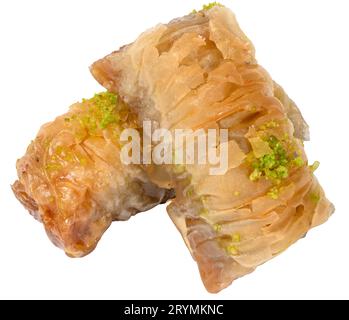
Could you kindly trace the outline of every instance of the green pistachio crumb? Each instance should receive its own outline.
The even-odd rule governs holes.
[[[320,162],[319,161],[315,161],[313,165],[310,166],[311,171],[314,172],[319,168],[320,164]]]
[[[119,117],[117,115],[110,113],[113,111],[108,111],[108,113],[104,114],[103,118],[101,119],[100,126],[101,129],[105,129],[107,128],[109,124],[116,123],[119,121]]]
[[[271,121],[270,121],[264,124],[260,127],[261,130],[265,130],[270,129],[278,128],[280,125],[277,121],[273,120]]]
[[[284,133],[283,137],[282,137],[284,141],[288,142],[290,139],[289,134],[288,133]]]
[[[112,93],[108,92],[104,92],[95,94],[93,98],[89,99],[82,99],[82,103],[85,107],[85,111],[81,114],[76,117],[66,118],[65,122],[70,122],[77,119],[81,126],[86,129],[89,134],[94,135],[98,129],[102,130],[107,129],[109,125],[114,124],[118,124],[120,120],[120,113],[118,101],[118,96]]]
[[[258,171],[260,170],[256,168],[250,175],[250,180],[254,182],[254,181],[258,181],[262,176],[262,172],[260,171]]]
[[[301,167],[305,165],[303,164],[305,164],[303,159],[301,159],[303,158],[299,156],[297,157],[294,159],[293,158],[293,162],[296,167]]]
[[[224,7],[223,6],[223,5],[217,2],[213,2],[205,5],[204,4],[201,10],[204,11],[210,10],[212,8],[216,6]],[[195,14],[199,12],[198,11],[194,9],[191,13],[191,14]]]
[[[286,151],[281,142],[274,136],[271,136],[265,140],[268,144],[271,152],[260,157],[254,156],[251,164],[253,169],[254,169],[250,175],[250,181],[257,181],[263,177],[274,182],[275,184],[279,184],[282,179],[286,179],[289,175],[289,171],[290,161]]]
[[[222,225],[218,224],[215,224],[213,227],[214,231],[216,232],[220,232],[222,229]]]
[[[81,156],[80,158],[79,156],[79,162],[82,166],[86,166],[87,164],[87,159],[86,158]]]
[[[236,246],[232,245],[231,245],[227,247],[227,252],[232,255],[235,256],[239,254],[239,252]]]
[[[313,203],[317,204],[318,203],[320,199],[320,195],[317,193],[311,193],[310,195],[310,199]]]
[[[284,166],[280,165],[280,166],[276,168],[276,172],[278,177],[282,179],[284,179],[288,177],[288,169]]]
[[[217,6],[223,7],[223,5],[217,2],[213,2],[206,5],[203,5],[203,6],[202,10],[207,11],[205,10],[209,10],[214,7]]]
[[[232,241],[235,242],[240,242],[241,240],[241,235],[238,233],[236,233],[232,235]]]
[[[51,163],[48,163],[45,167],[46,170],[51,173],[57,171],[61,169],[63,167],[59,164],[54,162],[49,162]]]
[[[279,198],[279,192],[280,190],[276,187],[272,187],[274,188],[271,188],[267,194],[271,199],[276,200]]]

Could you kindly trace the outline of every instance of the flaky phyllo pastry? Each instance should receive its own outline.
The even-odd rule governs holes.
[[[156,186],[148,180],[145,173],[140,166],[124,165],[120,159],[120,146],[119,136],[124,128],[137,128],[134,115],[129,112],[128,108],[115,94],[109,93],[96,94],[91,100],[84,100],[71,106],[70,111],[42,127],[36,138],[29,147],[25,156],[17,162],[19,180],[12,186],[17,197],[32,214],[44,224],[46,231],[53,243],[65,250],[68,255],[74,257],[81,257],[92,251],[103,234],[113,220],[126,220],[138,212],[147,210],[171,197],[172,193]]]
[[[326,198],[314,174],[319,164],[309,165],[302,142],[309,139],[308,127],[296,105],[257,62],[253,45],[240,29],[232,12],[217,3],[165,25],[161,24],[144,33],[133,43],[94,63],[91,69],[93,75],[108,91],[73,105],[68,112],[42,128],[22,159],[18,160],[17,167],[19,180],[12,186],[16,196],[35,218],[42,221],[51,240],[71,257],[81,257],[92,251],[113,220],[126,220],[136,213],[147,210],[176,196],[168,207],[168,213],[180,232],[193,257],[197,261],[202,279],[208,291],[217,293],[236,279],[253,271],[256,267],[277,255],[301,238],[312,228],[326,221],[335,208]],[[226,141],[219,134],[213,145],[215,153],[226,149],[228,157],[226,171],[212,175],[212,165],[198,160],[191,162],[177,162],[178,152],[176,148],[170,150],[174,163],[169,164],[141,163],[126,164],[120,156],[125,143],[119,139],[124,129],[133,129],[157,146],[147,132],[141,130],[147,120],[153,129],[162,128],[174,134],[178,128],[206,133],[213,129],[228,132]]]
[[[303,140],[308,140],[308,128],[296,106],[257,62],[253,45],[240,29],[233,14],[229,9],[216,5],[173,21],[166,25],[161,24],[144,33],[133,43],[94,63],[91,70],[95,78],[109,91],[119,94],[137,116],[139,127],[146,120],[151,120],[154,126],[171,130],[180,129],[228,129],[229,169],[224,175],[209,175],[209,165],[196,164],[184,165],[143,166],[150,180],[161,188],[174,187],[177,197],[168,207],[169,215],[181,233],[192,255],[198,264],[202,279],[208,291],[217,292],[228,286],[232,281],[253,271],[256,267],[277,255],[306,234],[309,229],[326,221],[333,211],[333,206],[326,198],[322,189],[313,173],[319,164],[309,165],[304,151]],[[217,149],[221,147],[218,140]]]

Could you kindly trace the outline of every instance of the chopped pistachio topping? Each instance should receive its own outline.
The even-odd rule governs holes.
[[[255,169],[250,175],[250,180],[253,181],[257,181],[262,177],[262,173],[259,169]]]
[[[233,255],[238,255],[239,253],[239,252],[236,246],[232,245],[231,245],[227,247],[227,252],[232,255],[235,256]]]
[[[90,99],[82,99],[82,103],[77,110],[79,111],[70,116],[66,116],[63,120],[68,127],[73,129],[76,138],[81,141],[85,139],[87,134],[92,135],[101,135],[103,134],[101,130],[107,129],[110,125],[115,124],[114,129],[120,129],[122,124],[121,119],[121,115],[126,112],[126,119],[128,116],[128,109],[126,105],[118,102],[118,96],[109,92],[94,94],[94,97]],[[59,146],[61,145],[55,147],[47,162],[45,169],[49,174],[60,170],[64,167],[66,163],[77,163],[83,166],[87,165],[88,159],[77,153],[72,149],[66,146]],[[50,144],[50,140],[45,144],[45,148],[49,148]]]
[[[288,141],[290,140],[289,134],[285,132],[283,135],[283,140]]]
[[[299,156],[297,157],[293,160],[293,164],[298,167],[300,167],[304,166],[305,163],[302,157]]]
[[[205,216],[208,215],[209,211],[207,210],[209,209],[203,208],[199,211],[199,215],[201,216]]]
[[[53,151],[52,155],[49,158],[47,165],[46,164],[45,169],[49,174],[54,173],[64,168],[64,166],[68,163],[72,164],[73,163],[78,163],[83,166],[85,166],[86,165],[88,161],[85,157],[80,154],[75,153],[72,149],[66,146],[62,145],[58,145]]]
[[[68,162],[72,162],[74,159],[74,155],[72,151],[68,147],[64,146],[57,146],[54,154],[51,158],[51,159],[56,161],[60,160],[64,160]]]
[[[92,99],[82,99],[82,104],[85,109],[82,113],[76,114],[70,117],[66,117],[64,120],[69,126],[74,120],[74,123],[78,122],[83,129],[87,130],[88,134],[92,135],[96,134],[98,129],[101,130],[107,129],[109,125],[114,124],[119,124],[122,105],[118,103],[118,96],[112,93],[108,92],[97,93]],[[82,137],[84,136],[84,132],[80,130],[79,133],[77,130],[76,134]]]
[[[270,153],[266,154],[258,158],[255,154],[255,158],[252,164],[254,171],[251,173],[250,178],[252,181],[256,181],[263,177],[274,182],[279,181],[288,177],[288,168],[289,160],[286,151],[283,146],[281,142],[274,136],[270,136],[266,141],[271,151]]]
[[[232,241],[235,242],[240,242],[241,240],[241,235],[238,233],[236,233],[232,235]]]
[[[280,125],[279,123],[274,120],[270,121],[264,124],[259,128],[262,130],[273,129],[279,127]]]
[[[91,104],[89,112],[94,118],[91,119],[92,124],[97,126],[97,121],[100,128],[103,129],[107,128],[107,126],[113,123],[117,123],[120,119],[116,111],[117,101],[118,103],[118,98],[114,93],[107,92],[97,94],[91,99],[89,101]]]
[[[281,177],[279,178],[284,179],[288,177],[288,170],[285,166],[279,165],[281,166],[277,167],[275,171],[276,171],[278,177]]]
[[[300,168],[304,163],[303,159],[296,154],[296,157],[288,155],[291,150],[286,149],[282,142],[274,136],[272,135],[263,139],[259,137],[255,138],[249,139],[252,147],[252,156],[247,157],[247,161],[249,161],[253,169],[250,175],[250,181],[257,181],[263,177],[271,181],[275,184],[280,184],[282,180],[288,178],[290,169],[293,164]]]
[[[277,200],[279,196],[279,192],[280,192],[279,188],[275,187],[274,187],[272,188],[271,188],[267,194],[268,196],[274,200]]]
[[[76,156],[78,157],[79,162],[82,166],[86,166],[88,162],[87,158],[84,157],[80,155]]]
[[[310,195],[310,199],[313,203],[317,204],[318,203],[320,199],[320,195],[317,193],[311,193]]]
[[[220,232],[222,229],[222,225],[218,224],[215,224],[213,227],[214,231],[216,232]]]
[[[257,137],[249,139],[249,141],[252,147],[253,152],[256,158],[260,158],[271,153],[272,151],[272,149],[270,147],[268,142],[263,140],[259,137]]]
[[[217,2],[213,2],[206,5],[203,5],[202,11],[203,10],[209,10],[214,7],[217,6],[223,7],[223,5]]]
[[[46,170],[51,173],[52,172],[60,170],[63,167],[59,164],[54,162],[49,162],[51,163],[48,163],[45,167]]]
[[[223,5],[217,2],[213,2],[205,5],[204,4],[201,10],[204,11],[210,10],[212,8],[216,6],[224,7],[223,6]],[[195,14],[199,12],[198,11],[194,9],[191,13],[191,14]]]
[[[310,165],[310,168],[312,172],[314,172],[319,168],[320,164],[320,162],[319,161],[315,161],[313,165]]]

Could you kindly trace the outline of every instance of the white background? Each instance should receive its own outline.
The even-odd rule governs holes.
[[[0,2],[0,138],[0,298],[16,298],[177,299],[220,299],[349,298],[349,205],[349,161],[348,156],[349,94],[349,2],[345,0],[322,1],[318,0],[239,0],[222,2],[234,10],[243,29],[255,44],[259,61],[288,92],[300,107],[311,127],[312,141],[306,145],[310,161],[321,160],[321,166],[317,174],[329,197],[336,206],[336,213],[327,223],[313,231],[282,255],[260,267],[256,272],[239,280],[218,295],[209,295],[202,285],[196,266],[177,231],[166,214],[164,206],[138,216],[125,223],[114,223],[104,236],[96,250],[87,258],[74,260],[67,257],[50,243],[41,224],[35,221],[15,199],[9,185],[16,179],[15,162],[22,155],[42,124],[65,112],[70,104],[102,90],[89,73],[88,66],[95,60],[132,41],[144,30],[160,22],[166,22],[202,6],[203,0],[144,1],[126,0],[66,1],[13,0]]]

